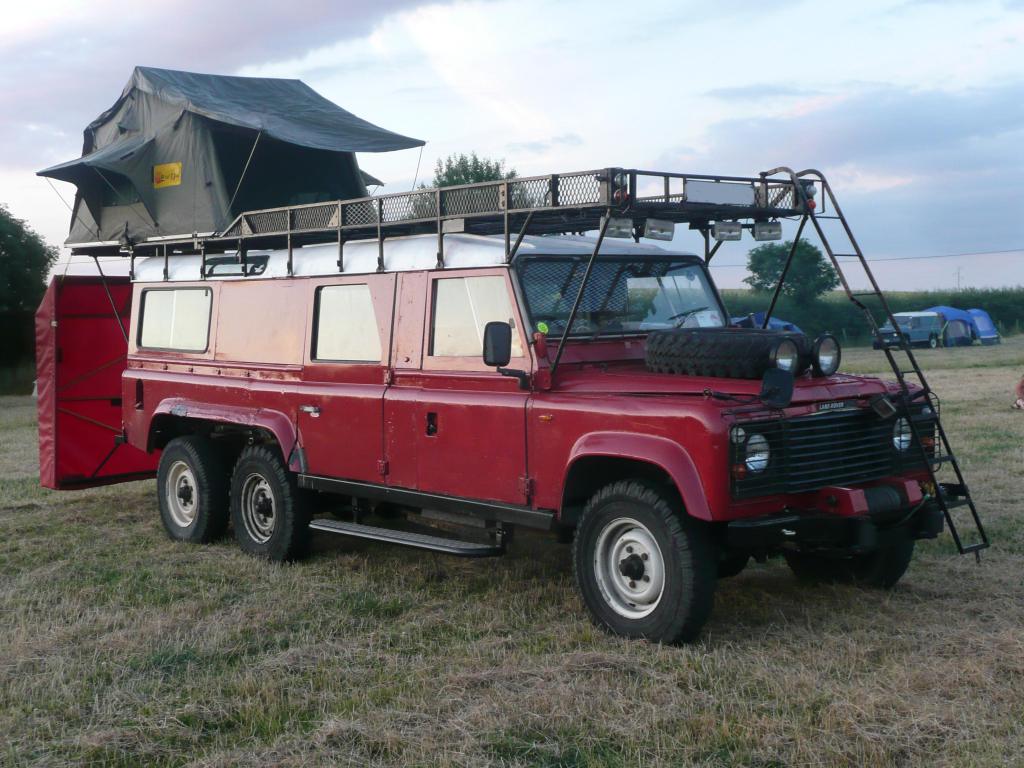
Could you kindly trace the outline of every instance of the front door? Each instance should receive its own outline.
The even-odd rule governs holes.
[[[415,340],[422,354],[396,354],[393,381],[385,399],[389,484],[445,495],[516,504],[528,504],[527,462],[525,421],[528,392],[520,389],[518,381],[485,366],[482,360],[482,335],[486,322],[497,320],[513,323],[513,357],[509,367],[529,370],[530,360],[506,269],[482,270],[476,269],[401,276],[409,282],[400,289],[397,342]],[[415,284],[420,300],[409,294]]]

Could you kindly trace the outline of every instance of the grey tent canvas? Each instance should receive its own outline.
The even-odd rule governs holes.
[[[422,141],[385,130],[340,108],[299,80],[209,75],[137,66],[118,101],[85,128],[82,157],[39,171],[40,175],[74,183],[77,188],[68,244],[102,241],[136,242],[153,237],[221,232],[241,211],[365,196],[367,183],[380,183],[358,169],[355,152],[383,152],[422,146]]]

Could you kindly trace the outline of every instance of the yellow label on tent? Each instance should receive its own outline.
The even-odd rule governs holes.
[[[153,166],[153,187],[156,189],[173,186],[177,186],[181,184],[182,174],[182,162],[167,163],[159,164]]]

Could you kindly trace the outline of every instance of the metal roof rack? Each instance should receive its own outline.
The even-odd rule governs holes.
[[[640,239],[648,220],[687,224],[704,235],[706,259],[713,255],[710,234],[712,224],[721,221],[760,221],[804,215],[813,209],[814,190],[796,188],[816,183],[788,178],[718,176],[614,168],[537,176],[334,201],[242,212],[222,233],[161,238],[132,243],[97,243],[72,246],[73,253],[89,255],[170,256],[181,254],[243,253],[255,249],[292,249],[305,245],[338,242],[340,262],[345,242],[421,234],[438,235],[438,267],[444,266],[444,234],[459,232],[484,235],[504,235],[507,259],[511,261],[525,234],[576,233],[600,229],[604,217],[630,220],[635,238]]]

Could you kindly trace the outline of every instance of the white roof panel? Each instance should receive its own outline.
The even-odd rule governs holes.
[[[449,234],[444,237],[445,267],[449,269],[500,266],[505,264],[504,237],[461,234]],[[435,269],[437,260],[437,235],[428,234],[384,239],[384,262],[386,271],[418,271]],[[580,236],[525,236],[518,251],[519,256],[538,255],[591,255],[596,244],[596,238]],[[293,276],[322,276],[339,274],[337,244],[318,244],[295,249],[293,253]],[[344,274],[363,274],[377,272],[378,240],[360,240],[345,243],[343,251]],[[604,256],[673,256],[694,254],[668,250],[652,244],[605,238],[600,253]],[[201,257],[197,255],[171,255],[168,260],[168,279],[172,281],[193,281],[201,279]],[[250,250],[247,257],[268,256],[266,269],[258,276],[262,278],[287,277],[287,250]],[[159,256],[137,260],[135,267],[135,282],[163,282],[164,258]],[[243,279],[238,275],[214,276],[207,279]]]

